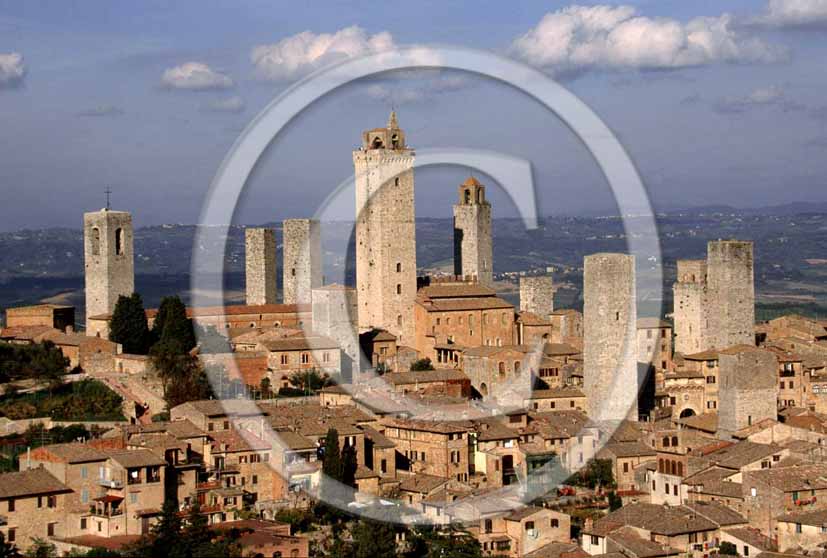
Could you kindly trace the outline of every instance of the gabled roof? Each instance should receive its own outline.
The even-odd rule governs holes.
[[[423,494],[427,494],[435,490],[449,482],[448,479],[422,473],[406,477],[399,485],[399,490],[410,492],[415,492]]]
[[[44,468],[39,467],[23,471],[0,474],[0,499],[14,498],[39,495],[72,492],[70,488],[62,483]]]
[[[148,449],[133,449],[131,450],[124,450],[106,451],[108,457],[125,468],[133,468],[151,466],[161,466],[167,464],[164,460]]]
[[[86,444],[80,443],[63,443],[43,446],[32,451],[32,457],[38,460],[67,463],[69,464],[80,463],[103,461],[107,460],[107,455],[95,448]]]

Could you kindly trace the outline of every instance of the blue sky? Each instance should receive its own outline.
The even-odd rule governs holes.
[[[329,62],[395,45],[451,44],[492,50],[535,66],[559,80],[589,104],[619,136],[638,166],[656,207],[665,209],[711,204],[758,206],[796,201],[827,201],[824,176],[827,169],[827,0],[576,2],[358,2],[304,3],[265,1],[0,1],[0,186],[3,192],[0,229],[80,225],[82,212],[102,206],[104,187],[113,188],[113,206],[132,211],[138,225],[196,221],[211,177],[235,138],[260,109],[290,83]],[[443,74],[438,77],[357,83],[311,107],[273,145],[249,184],[236,217],[238,222],[257,223],[311,214],[326,195],[352,172],[351,151],[358,143],[361,130],[383,125],[393,103],[413,147],[457,146],[490,149],[527,158],[534,164],[543,213],[603,212],[614,207],[607,185],[583,147],[555,117],[507,86],[465,76]],[[418,216],[448,217],[462,169],[428,169],[417,174]],[[495,216],[514,216],[513,207],[494,191]]]

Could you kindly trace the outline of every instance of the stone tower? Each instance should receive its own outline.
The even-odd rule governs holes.
[[[637,376],[636,331],[635,258],[631,255],[615,253],[601,253],[587,256],[584,262],[584,387],[587,398],[588,414],[592,419],[602,421],[608,420],[637,419],[638,380]]]
[[[485,196],[485,187],[473,177],[469,177],[459,188],[459,202],[453,206],[454,224],[454,274],[462,277],[475,276],[484,286],[491,286],[493,282],[492,266],[493,258],[491,223],[491,207]]]
[[[96,212],[84,213],[85,292],[86,317],[112,313],[120,295],[129,296],[134,293],[134,270],[133,229],[131,213],[103,209]]]
[[[384,329],[397,336],[399,345],[413,346],[415,341],[414,306],[417,285],[414,190],[414,151],[406,145],[404,132],[399,128],[395,112],[391,112],[387,127],[365,131],[362,136],[362,146],[353,152],[356,193],[356,273],[358,308],[358,324],[360,332],[375,328]]]
[[[246,228],[245,233],[245,256],[246,272],[245,276],[246,294],[246,305],[276,304],[276,273],[277,273],[275,232],[271,229],[261,228]]]
[[[554,312],[554,291],[553,280],[551,276],[543,276],[529,277],[521,276],[519,281],[520,293],[520,312],[529,312],[547,318]]]
[[[283,222],[283,303],[288,304],[311,304],[312,298],[312,289],[320,287],[322,283],[320,228],[319,221],[310,219],[288,219]]]
[[[706,293],[707,285],[707,262],[703,260],[677,260],[677,280],[673,287],[675,342],[675,350],[685,355],[700,352],[709,347],[706,338],[708,326]]]
[[[754,282],[753,244],[749,242],[730,240],[709,241],[707,260],[678,260],[678,276],[674,288],[675,351],[688,354],[713,349],[721,349],[739,344],[754,345],[755,298]]]
[[[708,296],[709,309],[708,314],[709,321],[708,342],[709,346],[720,349],[739,344],[755,345],[755,299],[754,286],[753,243],[734,240],[719,240],[708,242],[707,270]]]
[[[777,419],[778,375],[778,361],[775,353],[747,345],[740,345],[719,352],[718,414],[718,436],[723,439],[731,439],[733,433],[768,418]]]

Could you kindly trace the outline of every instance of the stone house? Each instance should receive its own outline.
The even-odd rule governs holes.
[[[518,312],[516,319],[515,336],[513,340],[513,344],[535,346],[539,344],[543,344],[552,342],[553,328],[552,322],[545,316],[526,311]]]
[[[379,329],[373,329],[359,335],[359,342],[362,353],[370,362],[373,368],[383,367],[386,371],[404,371],[398,367],[397,358],[397,337],[385,330]]]
[[[641,489],[635,475],[636,468],[647,462],[655,461],[657,454],[654,449],[641,442],[609,442],[601,448],[597,455],[597,459],[608,459],[612,462],[614,478],[619,491],[632,491]]]
[[[469,398],[471,394],[471,383],[469,378],[460,370],[445,368],[439,368],[435,370],[388,373],[382,376],[382,380],[390,384],[393,390],[404,395],[411,393],[418,393],[426,395],[444,395],[452,397]]]
[[[696,409],[696,414],[701,414],[705,412],[715,412],[718,408],[718,388],[720,371],[719,364],[719,351],[713,349],[683,356],[684,366],[687,371],[699,374],[704,377],[704,404],[701,410]]]
[[[212,463],[210,463],[213,477],[220,482],[221,486],[228,488],[237,488],[243,491],[250,502],[280,498],[285,490],[282,479],[278,476],[271,465],[274,456],[271,444],[249,431],[241,432],[232,429],[213,432],[210,437]]]
[[[430,284],[418,290],[414,308],[414,315],[416,327],[414,348],[423,356],[437,362],[435,346],[443,344],[455,344],[462,347],[501,346],[510,344],[514,338],[515,306],[496,296],[494,290],[475,282],[449,281]]]
[[[38,467],[31,469],[9,473],[0,474],[0,531],[4,536],[6,542],[13,543],[24,551],[28,549],[34,538],[44,539],[67,536],[69,530],[66,521],[66,505],[67,495],[73,491],[44,468]]]
[[[668,322],[655,318],[638,318],[637,323],[637,346],[638,362],[647,364],[655,370],[655,385],[660,388],[663,384],[663,375],[672,368],[672,325]]]
[[[384,436],[395,444],[397,453],[397,469],[402,468],[418,475],[423,473],[443,478],[467,482],[470,472],[468,427],[454,423],[441,423],[418,420],[408,420],[389,418],[382,421]]]
[[[583,316],[581,312],[573,309],[559,309],[552,312],[549,318],[552,324],[552,343],[566,344],[581,350],[583,346]]]
[[[36,305],[8,308],[6,310],[6,327],[46,326],[60,331],[65,332],[73,330],[75,326],[75,309],[73,306],[49,304],[40,304]]]
[[[804,512],[824,509],[827,505],[827,464],[802,464],[796,466],[748,471],[743,474],[742,484],[745,502],[745,512],[749,519],[751,525],[762,530],[765,535],[772,536],[775,528],[776,518],[780,515],[795,512]]]
[[[776,531],[779,549],[783,551],[799,549],[817,549],[827,543],[827,508],[808,511],[799,511],[782,514],[776,518]]]
[[[304,558],[310,556],[309,545],[309,538],[302,536],[294,536],[289,525],[283,523],[248,519],[248,520],[229,521],[216,527],[221,531],[238,530],[241,534],[238,541],[241,547],[243,556],[277,556],[287,558]]]
[[[282,386],[282,378],[287,377],[296,372],[314,370],[320,373],[337,374],[341,372],[341,350],[338,344],[334,340],[324,337],[311,337],[295,336],[260,343],[259,347],[267,353],[267,366],[272,385],[277,386]]]
[[[545,390],[533,390],[529,398],[524,400],[524,407],[536,411],[547,411],[574,410],[585,412],[586,408],[586,396],[579,388],[573,387],[559,387]]]

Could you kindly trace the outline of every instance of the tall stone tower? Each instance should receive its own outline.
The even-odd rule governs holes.
[[[602,253],[586,256],[584,263],[584,385],[589,415],[592,419],[602,421],[608,420],[637,419],[638,381],[637,374],[636,331],[635,258],[631,255],[614,253]]]
[[[480,283],[486,286],[491,286],[493,282],[492,266],[493,256],[491,222],[491,207],[485,196],[485,187],[473,177],[469,177],[459,188],[459,202],[453,206],[454,224],[454,274],[461,277],[476,276]]]
[[[707,273],[709,309],[708,313],[709,321],[708,341],[711,347],[721,349],[739,344],[755,345],[755,308],[753,243],[734,240],[719,240],[708,242]]]
[[[245,233],[245,256],[246,272],[245,276],[246,296],[246,304],[251,305],[276,304],[276,275],[277,271],[275,230],[263,228],[246,228]]]
[[[553,280],[551,276],[547,276],[525,277],[521,276],[519,280],[520,294],[520,310],[523,312],[529,312],[547,318],[554,312],[554,291]]]
[[[673,287],[673,293],[675,337],[675,350],[685,355],[699,352],[708,349],[707,332],[709,326],[707,314],[708,307],[706,299],[707,291],[707,262],[703,260],[677,260],[677,280]]]
[[[288,304],[311,304],[312,298],[312,289],[320,287],[322,283],[320,230],[319,221],[310,219],[288,219],[283,222],[283,303]]]
[[[133,227],[131,214],[127,212],[104,209],[96,212],[84,213],[85,292],[86,304],[86,317],[104,314],[111,314],[120,295],[129,296],[134,292],[134,272]]]
[[[399,344],[413,346],[415,341],[414,306],[417,285],[413,162],[415,154],[406,144],[404,132],[399,128],[395,112],[392,112],[386,127],[363,132],[361,148],[353,151],[356,192],[356,271],[359,331],[365,331],[375,328],[385,329],[397,337]]]
[[[733,433],[768,418],[777,419],[778,380],[778,359],[774,353],[748,345],[738,345],[719,352],[718,420],[718,436],[723,439],[731,439]]]

